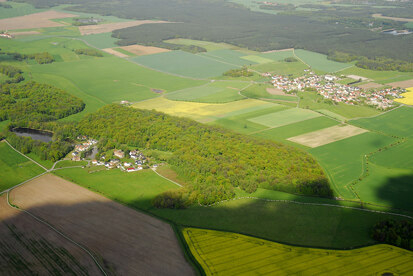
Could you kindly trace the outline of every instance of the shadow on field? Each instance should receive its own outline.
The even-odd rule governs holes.
[[[400,176],[388,178],[386,182],[377,189],[377,197],[391,206],[392,208],[406,210],[412,212],[413,210],[413,174],[408,174]]]

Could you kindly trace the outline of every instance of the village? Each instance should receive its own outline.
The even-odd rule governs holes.
[[[375,107],[378,109],[386,110],[395,106],[393,99],[396,98],[403,98],[399,95],[407,91],[405,89],[397,88],[392,88],[372,89],[368,90],[355,86],[337,83],[340,78],[332,75],[326,75],[320,76],[316,74],[308,69],[305,69],[306,75],[292,79],[288,77],[280,75],[272,75],[269,73],[264,74],[264,76],[271,77],[271,82],[277,90],[279,89],[287,93],[294,93],[294,91],[303,91],[307,88],[315,89],[319,95],[336,103],[340,103],[340,102],[351,105],[360,105],[364,104]]]
[[[117,168],[125,172],[134,172],[149,168],[149,159],[142,152],[137,149],[123,151],[125,150],[115,149],[114,150],[100,155],[99,158],[95,158],[97,155],[98,151],[96,146],[98,142],[97,140],[91,139],[85,136],[78,136],[77,139],[84,142],[76,144],[74,150],[71,155],[72,155],[72,161],[81,161],[87,159],[92,159],[91,164],[95,166],[103,166],[109,169],[113,169]],[[152,168],[155,169],[159,166],[156,164],[152,164]]]

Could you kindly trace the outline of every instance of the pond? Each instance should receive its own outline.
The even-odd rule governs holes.
[[[16,129],[12,129],[12,132],[16,134],[17,136],[26,137],[30,137],[34,140],[36,140],[44,142],[50,142],[52,139],[53,133],[45,131],[27,128],[14,128]]]

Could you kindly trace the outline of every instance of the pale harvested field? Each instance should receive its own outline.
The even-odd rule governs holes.
[[[24,212],[11,208],[7,203],[6,195],[2,195],[0,199],[0,275],[48,275],[50,269],[55,269],[58,274],[64,275],[63,264],[67,265],[76,275],[84,275],[85,271],[92,275],[101,275],[100,271],[91,257],[82,250]],[[47,257],[47,254],[52,254],[63,250],[67,251],[67,254],[58,253],[60,259],[63,263],[58,263]],[[27,264],[27,269],[22,265],[15,264],[17,260]],[[18,233],[21,239],[16,239],[12,232]],[[22,242],[24,242],[30,246],[26,247]],[[29,250],[37,250],[35,254]],[[44,247],[45,243],[48,247]],[[42,261],[47,260],[47,262]]]
[[[358,87],[359,87],[366,90],[371,89],[378,88],[384,86],[381,84],[376,83],[372,82],[368,82],[370,83],[361,84],[363,85],[358,85]]]
[[[105,49],[101,49],[104,51],[110,54],[114,55],[118,57],[124,58],[128,57],[127,55],[119,52],[111,48],[107,48]]]
[[[64,26],[63,24],[55,22],[50,20],[51,19],[65,18],[76,17],[77,15],[66,13],[51,10],[48,11],[21,16],[17,17],[2,19],[0,21],[0,29],[5,30],[30,29],[51,27],[55,27]]]
[[[386,84],[389,85],[393,87],[397,87],[406,88],[413,87],[413,79],[410,79],[410,80],[395,82]]]
[[[11,201],[20,207],[44,219],[69,236],[103,258],[115,275],[162,275],[166,273],[170,275],[190,275],[194,274],[191,266],[187,263],[173,230],[169,224],[129,208],[54,175],[49,174],[32,181],[12,191],[11,196]]]
[[[15,37],[18,36],[33,35],[41,34],[40,32],[36,31],[23,31],[21,32],[11,32],[10,34]]]
[[[407,22],[413,22],[413,19],[407,18],[390,17],[381,15],[382,14],[373,14],[372,17],[376,18],[387,19],[396,21]]]
[[[96,34],[111,32],[115,30],[146,24],[172,23],[170,22],[164,21],[142,20],[138,20],[134,21],[123,22],[111,23],[97,25],[93,25],[81,26],[79,28],[81,35],[85,35]]]
[[[140,56],[148,55],[165,52],[169,52],[171,50],[162,48],[148,46],[138,45],[131,45],[127,46],[119,47],[133,54]]]
[[[362,79],[360,80],[365,81],[369,80],[368,78],[356,75],[347,75],[347,77],[352,79],[357,80]]]
[[[265,54],[268,53],[282,52],[287,51],[292,51],[295,49],[293,48],[285,48],[287,49],[273,50],[268,51],[264,52],[261,52]]]
[[[353,126],[349,125],[343,126],[338,125],[320,130],[289,138],[287,140],[300,144],[313,148],[317,147],[334,142],[347,138],[361,134],[367,132],[367,130],[363,129]]]
[[[286,94],[283,90],[275,88],[267,88],[266,90],[269,94],[274,95],[278,95],[289,96],[291,95]]]

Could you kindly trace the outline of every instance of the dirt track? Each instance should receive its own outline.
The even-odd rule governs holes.
[[[3,19],[0,20],[0,29],[3,30],[29,29],[64,26],[65,25],[50,20],[50,19],[67,18],[72,17],[76,17],[76,15],[51,10],[49,11],[41,12],[23,16],[16,17]]]
[[[159,220],[131,209],[56,176],[48,174],[12,191],[11,196],[11,202],[44,219],[73,239],[99,255],[105,260],[107,270],[112,270],[115,274],[128,275],[161,275],[166,273],[170,275],[193,275],[193,269],[186,261],[173,230],[170,225]]]
[[[13,209],[7,204],[6,195],[0,197],[0,275],[14,275],[33,274],[46,275],[50,269],[54,269],[64,275],[63,264],[68,265],[72,271],[79,275],[87,271],[91,275],[99,275],[101,274],[97,266],[89,255],[59,235],[24,212]],[[58,253],[53,256],[60,256],[61,263],[56,263],[46,256],[63,250],[69,253],[67,254]],[[19,260],[28,266],[16,264],[11,260]],[[19,239],[12,233],[18,233]],[[44,262],[45,258],[50,262]],[[20,267],[20,271],[15,270]]]
[[[170,22],[164,21],[142,20],[135,20],[137,21],[120,22],[95,25],[80,26],[79,29],[81,35],[85,35],[96,34],[111,32],[115,30],[131,27],[137,26],[145,24],[149,24],[168,23],[172,23]]]

